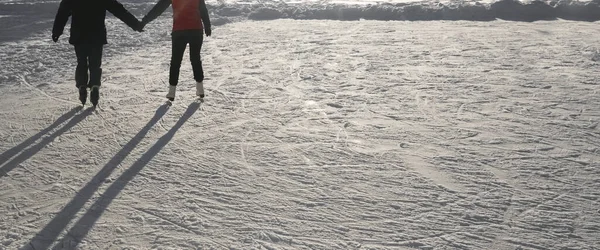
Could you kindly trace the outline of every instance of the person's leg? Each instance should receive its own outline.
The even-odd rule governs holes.
[[[172,86],[176,86],[178,83],[179,76],[181,64],[186,47],[188,42],[185,36],[174,34],[172,36],[172,55],[170,64],[169,83]]]
[[[102,72],[101,65],[102,60],[103,44],[99,44],[97,45],[92,45],[90,48],[89,62],[90,80],[88,85],[91,89],[90,96],[90,100],[94,106],[97,106],[100,96],[99,92],[99,88],[101,84],[101,76]]]
[[[196,81],[196,95],[201,98],[204,98],[204,90],[203,86],[204,74],[201,59],[201,51],[203,40],[203,36],[201,32],[198,33],[200,34],[190,37],[190,59],[193,70],[194,78]]]
[[[203,40],[202,33],[200,33],[196,36],[194,36],[190,37],[190,59],[193,70],[194,78],[197,82],[202,82],[204,79],[204,74],[202,66],[201,57],[201,51]]]
[[[75,45],[75,49],[77,60],[77,64],[75,73],[75,77],[76,87],[78,88],[81,86],[87,86],[88,84],[88,64],[89,46],[85,45]]]
[[[104,45],[100,44],[98,45],[94,45],[90,46],[90,52],[88,62],[89,60],[89,68],[90,74],[89,87],[96,86],[100,86],[101,84],[101,80],[102,70],[101,66],[102,60],[103,46]]]
[[[75,45],[75,49],[77,60],[77,64],[75,72],[75,78],[76,86],[78,89],[79,95],[79,99],[83,105],[85,105],[87,98],[88,73],[88,68],[89,46],[87,45]]]

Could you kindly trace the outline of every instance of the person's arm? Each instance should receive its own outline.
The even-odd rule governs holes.
[[[159,16],[171,5],[172,1],[173,0],[159,0],[159,2],[144,16],[142,20],[142,24],[145,25],[151,22],[157,18]]]
[[[59,8],[56,15],[53,27],[52,36],[52,37],[55,43],[62,34],[63,34],[64,28],[68,20],[72,13],[72,9],[71,0],[62,0],[59,6]]]
[[[209,15],[206,4],[204,0],[198,0],[200,1],[199,8],[200,12],[200,16],[202,20],[205,32],[207,36],[211,36],[212,31],[211,30],[211,24],[210,20]]]
[[[125,23],[134,30],[138,31],[142,31],[142,26],[139,20],[128,11],[127,11],[123,5],[116,0],[108,0],[107,10],[113,14],[115,16]]]

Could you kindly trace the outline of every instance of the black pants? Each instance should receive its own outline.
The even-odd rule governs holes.
[[[100,86],[101,82],[100,80],[102,72],[101,65],[103,48],[103,44],[81,44],[79,45],[75,45],[75,50],[77,58],[77,65],[75,75],[76,87],[85,86],[90,87],[95,85]],[[88,70],[89,72],[89,78],[88,75]]]
[[[170,85],[176,86],[178,82],[181,64],[187,44],[189,44],[190,50],[190,59],[193,71],[195,81],[204,81],[204,75],[200,53],[203,41],[203,34],[201,30],[191,30],[189,31],[177,31],[172,33],[172,55],[170,68],[169,81]]]

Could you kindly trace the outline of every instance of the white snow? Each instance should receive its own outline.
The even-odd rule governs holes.
[[[597,249],[600,244],[600,173],[599,88],[600,28],[597,23],[559,20],[534,22],[408,21],[352,21],[304,20],[240,21],[214,27],[213,36],[206,39],[202,53],[206,76],[206,102],[195,102],[191,68],[185,55],[176,102],[170,107],[164,105],[170,54],[170,18],[167,14],[147,26],[145,33],[136,33],[114,18],[108,18],[109,45],[105,46],[100,108],[79,107],[73,76],[76,60],[66,34],[57,45],[51,42],[49,26],[26,26],[18,38],[2,27],[0,35],[0,233],[0,249],[466,249]]]

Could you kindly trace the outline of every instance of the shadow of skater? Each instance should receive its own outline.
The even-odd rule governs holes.
[[[46,134],[53,130],[61,124],[74,116],[82,107],[75,107],[55,120],[56,121],[46,128],[34,135],[24,141],[18,145],[0,154],[0,166],[32,144]]]
[[[1,154],[0,157],[0,166],[6,162],[8,162],[0,168],[0,177],[6,176],[10,171],[14,169],[22,163],[33,156],[58,137],[76,125],[93,112],[92,108],[86,110],[76,115],[77,112],[81,110],[81,107],[77,107],[66,113],[57,119],[55,122],[45,129],[16,146]],[[61,128],[55,131],[55,132],[44,138],[37,144],[27,149],[26,148],[63,123],[71,117],[73,117],[70,121]],[[14,159],[10,160],[13,157],[18,154]]]
[[[48,249],[77,213],[94,194],[116,167],[118,167],[122,162],[141,141],[156,123],[165,115],[169,108],[169,105],[165,104],[158,108],[150,121],[108,162],[73,198],[28,244],[22,249]]]
[[[96,222],[102,215],[105,210],[126,186],[172,139],[176,133],[185,123],[200,107],[200,103],[195,102],[189,105],[187,109],[174,126],[164,135],[134,163],[126,171],[122,173],[120,177],[114,181],[90,208],[72,227],[61,241],[52,249],[62,249],[62,247],[73,247],[81,241],[81,239],[85,238]]]

